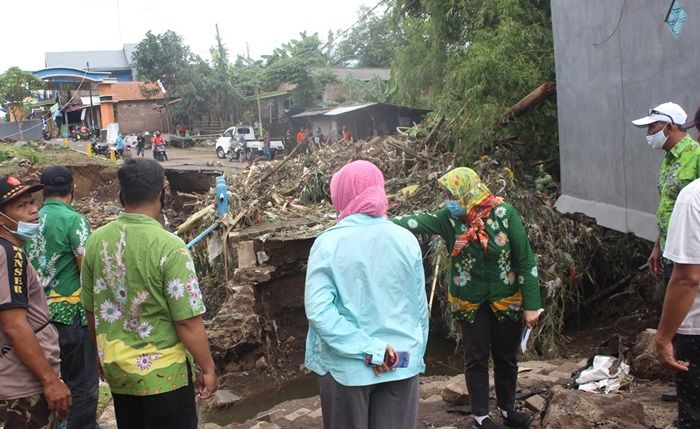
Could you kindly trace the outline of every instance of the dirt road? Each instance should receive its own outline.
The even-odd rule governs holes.
[[[247,164],[236,161],[221,160],[217,158],[213,147],[195,147],[184,149],[172,147],[167,147],[168,161],[163,162],[164,168],[169,169],[185,171],[216,171],[225,173],[229,173],[233,172],[237,174]],[[78,142],[68,141],[70,147],[85,154],[88,141],[79,140]],[[55,139],[50,142],[59,146],[64,144],[62,139]],[[152,157],[151,149],[147,147],[145,157]],[[135,149],[132,149],[132,154],[135,155]]]

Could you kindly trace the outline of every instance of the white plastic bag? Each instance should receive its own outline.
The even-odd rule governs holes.
[[[620,376],[629,374],[630,367],[622,361],[613,373],[611,373],[612,366],[617,362],[617,358],[610,356],[598,355],[594,357],[592,365],[588,368],[582,371],[580,375],[575,381],[579,386],[579,390],[608,393],[618,390],[621,384]]]

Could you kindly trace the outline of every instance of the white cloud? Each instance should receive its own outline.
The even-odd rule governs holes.
[[[2,2],[3,32],[7,36],[0,57],[0,72],[14,65],[29,71],[44,68],[44,52],[120,49],[123,43],[138,43],[148,30],[161,33],[169,29],[179,33],[195,53],[209,59],[209,48],[215,45],[215,24],[218,23],[221,36],[231,55],[245,54],[248,45],[252,57],[256,58],[293,38],[298,38],[301,31],[312,34],[318,32],[324,41],[329,30],[342,30],[355,23],[360,5],[374,6],[379,0],[307,0],[285,1],[263,0],[233,1],[198,0],[194,1],[138,0],[82,0],[66,3],[44,0],[36,0],[31,2]]]

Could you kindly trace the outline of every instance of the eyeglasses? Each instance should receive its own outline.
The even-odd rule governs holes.
[[[676,124],[672,117],[669,115],[654,109],[649,109],[649,111],[648,115],[650,115],[654,114],[664,116],[670,119],[672,125],[676,125]]]

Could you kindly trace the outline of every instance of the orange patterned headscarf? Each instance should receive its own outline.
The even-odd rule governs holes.
[[[461,219],[468,227],[467,231],[457,237],[452,252],[453,257],[458,256],[464,247],[474,240],[478,240],[484,250],[488,248],[488,238],[483,220],[489,216],[492,210],[503,202],[502,198],[493,195],[482,181],[474,170],[464,167],[460,167],[450,171],[437,181],[448,190],[467,212]]]

